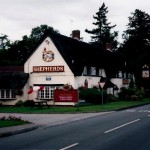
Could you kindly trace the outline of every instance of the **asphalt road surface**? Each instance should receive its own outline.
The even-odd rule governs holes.
[[[119,111],[108,114],[97,116],[75,121],[68,123],[55,126],[50,126],[42,127],[36,130],[8,137],[2,138],[0,140],[0,150],[150,150],[150,105]]]

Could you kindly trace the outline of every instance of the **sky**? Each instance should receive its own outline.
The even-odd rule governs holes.
[[[93,17],[98,11],[102,4],[104,2],[109,11],[107,14],[108,22],[111,22],[111,26],[117,24],[114,30],[119,32],[118,40],[121,42],[122,40],[121,36],[123,32],[127,29],[128,17],[136,10],[134,9],[139,9],[149,14],[150,14],[150,0],[0,0],[0,35],[7,35],[9,39],[13,41],[17,40],[21,40],[24,35],[30,35],[33,28],[37,27],[41,25],[47,25],[52,27],[57,30],[64,35],[69,36],[73,30],[80,30],[81,34],[81,37],[83,37],[83,41],[88,42],[91,40],[91,35],[85,32],[85,29],[91,30],[96,27],[92,23],[96,21]]]

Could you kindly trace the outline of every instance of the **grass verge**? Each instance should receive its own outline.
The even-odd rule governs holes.
[[[15,120],[0,120],[0,128],[5,127],[7,127],[19,125],[27,124],[30,122],[25,121],[21,121],[17,120],[19,121]]]
[[[52,106],[49,108],[45,107],[41,108],[43,109],[35,107],[31,109],[31,107],[0,107],[0,113],[21,113],[38,114],[42,114],[59,113],[78,113],[95,112],[108,111],[119,110],[124,108],[137,106],[139,105],[143,105],[149,103],[150,103],[150,98],[146,98],[148,99],[144,99],[141,101],[121,101],[108,103],[101,105],[91,105],[93,104],[85,105],[81,105],[74,107],[64,107]]]

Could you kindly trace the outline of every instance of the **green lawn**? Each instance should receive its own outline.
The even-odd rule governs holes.
[[[48,108],[46,107],[41,108],[33,107],[31,110],[31,107],[9,107],[0,107],[0,113],[27,113],[31,114],[40,113],[44,114],[55,113],[70,113],[91,112],[111,111],[120,109],[133,106],[141,105],[145,104],[150,103],[150,98],[146,98],[148,99],[144,99],[141,101],[125,101],[113,102],[101,105],[80,105],[78,108],[77,106],[75,107],[56,106],[52,106]]]
[[[5,127],[13,126],[26,124],[30,122],[25,121],[13,120],[0,120],[0,128]]]
[[[93,104],[83,105],[83,104],[78,107],[79,106],[74,107],[54,106],[48,107],[50,108],[45,107],[41,109],[36,107],[31,109],[31,107],[16,107],[10,106],[0,107],[0,113],[19,113],[38,114],[63,113],[80,113],[93,112],[110,111],[117,110],[130,107],[142,105],[149,103],[150,105],[150,98],[146,98],[148,99],[144,99],[141,101],[125,101],[113,102],[101,105],[91,105]],[[22,120],[0,120],[0,128],[4,127],[20,125],[30,123]]]

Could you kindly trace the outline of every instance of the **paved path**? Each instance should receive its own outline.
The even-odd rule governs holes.
[[[8,117],[9,115],[17,117],[21,117],[22,120],[28,121],[34,123],[35,125],[42,126],[49,126],[65,123],[74,121],[84,119],[90,117],[111,113],[112,112],[102,112],[98,113],[89,113],[73,114],[26,114],[10,113],[0,113],[0,118],[4,116]]]
[[[113,112],[102,112],[98,113],[90,113],[72,114],[27,114],[9,113],[0,113],[0,118],[4,117],[2,116],[8,117],[9,115],[17,117],[21,117],[21,119],[27,121],[31,122],[31,124],[21,125],[17,126],[9,127],[0,128],[0,137],[3,137],[8,136],[25,132],[33,130],[39,128],[37,127],[41,127],[52,126],[57,125],[70,122],[79,120],[95,116],[107,114]]]

